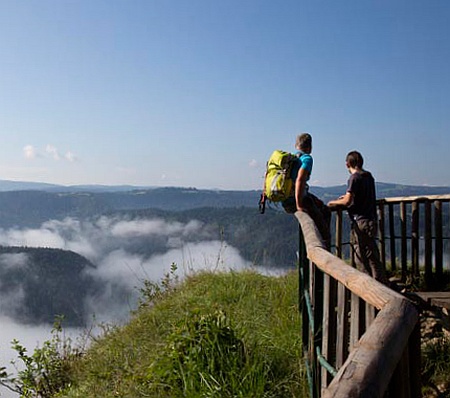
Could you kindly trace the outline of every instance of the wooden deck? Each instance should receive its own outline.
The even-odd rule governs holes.
[[[416,292],[415,294],[420,297],[423,301],[432,306],[434,306],[444,308],[450,310],[450,292]]]

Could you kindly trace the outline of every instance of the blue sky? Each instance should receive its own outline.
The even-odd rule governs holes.
[[[310,185],[328,186],[346,183],[348,175],[343,163],[347,152],[356,148],[363,153],[367,165],[378,181],[420,185],[450,185],[450,2],[446,0],[347,1],[189,0],[43,0],[37,1],[1,0],[0,9],[0,179],[65,184],[122,184],[232,189],[258,189],[262,186],[265,163],[273,149],[292,150],[296,134],[307,131],[313,135],[314,167]]]

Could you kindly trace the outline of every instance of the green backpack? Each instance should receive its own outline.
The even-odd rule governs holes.
[[[291,178],[291,173],[293,162],[297,157],[297,156],[285,151],[275,150],[270,157],[268,161],[265,175],[263,192],[259,204],[261,213],[264,213],[266,200],[273,202],[281,202],[294,195],[293,188],[294,190],[294,183]]]

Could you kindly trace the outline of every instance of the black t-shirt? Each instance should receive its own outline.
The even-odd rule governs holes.
[[[375,181],[371,173],[367,171],[360,172],[356,172],[351,175],[348,181],[347,192],[350,192],[353,196],[353,202],[348,208],[349,216],[355,220],[364,219],[369,219],[374,220],[377,218],[376,213],[376,200]]]

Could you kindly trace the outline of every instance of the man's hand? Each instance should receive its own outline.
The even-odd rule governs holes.
[[[335,207],[342,206],[346,207],[350,205],[351,204],[353,199],[353,195],[349,192],[346,193],[346,194],[339,197],[338,199],[334,200],[328,202],[327,206],[330,207]]]

